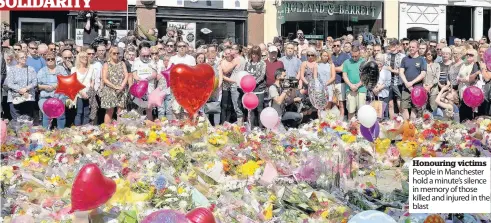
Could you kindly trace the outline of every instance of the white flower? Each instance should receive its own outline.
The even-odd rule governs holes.
[[[181,209],[185,209],[188,205],[189,204],[185,201],[183,200],[179,202],[179,208]]]
[[[180,199],[174,198],[169,198],[164,200],[169,203],[171,203],[176,202]]]
[[[174,186],[170,186],[167,188],[171,191],[176,192],[177,190],[178,189]]]

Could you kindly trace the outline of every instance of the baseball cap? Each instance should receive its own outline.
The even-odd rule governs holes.
[[[278,52],[278,51],[277,47],[272,45],[273,46],[269,46],[268,48],[268,52]]]

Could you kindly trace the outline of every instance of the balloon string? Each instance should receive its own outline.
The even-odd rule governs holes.
[[[249,126],[248,127],[248,131],[251,132],[252,130],[252,126],[251,111],[252,113],[251,109],[248,109],[248,116],[247,114]]]

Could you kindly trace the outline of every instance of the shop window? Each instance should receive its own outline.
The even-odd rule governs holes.
[[[324,21],[288,21],[283,24],[281,28],[282,32],[282,36],[288,37],[291,33],[292,34],[291,38],[295,40],[296,36],[297,30],[302,30],[305,36],[311,36],[310,38],[308,37],[308,39],[320,39],[320,40],[324,39],[325,29],[325,25]]]
[[[407,38],[411,39],[412,40],[418,40],[423,39],[421,40],[429,41],[433,40],[434,41],[438,41],[438,32],[431,32],[426,29],[419,27],[415,27],[413,28],[409,28],[407,31]]]
[[[118,35],[117,39],[118,39],[126,35],[128,30],[135,30],[136,26],[135,27],[136,21],[136,17],[128,17],[128,28],[127,30],[126,23],[126,17],[121,17],[115,16],[113,17],[100,17],[100,20],[104,28],[100,31],[100,35],[108,37],[109,33],[108,27],[110,22],[117,24],[117,28],[115,29]],[[81,33],[80,31],[84,29],[87,20],[79,19],[74,16],[71,21],[71,25],[70,36],[73,39],[77,39],[78,36],[79,38]]]
[[[20,32],[17,33],[19,41],[20,40],[30,41],[30,37],[31,38],[44,43],[54,42],[55,30],[55,19],[26,18],[19,18],[18,23],[18,28]]]
[[[214,21],[208,21],[206,22],[196,22],[196,27],[195,31],[196,41],[201,40],[206,44],[210,44],[215,39],[218,43],[222,43],[223,39],[230,38],[236,43],[243,44],[244,42],[245,25],[243,21],[226,21],[222,22]],[[167,23],[169,22],[165,20],[163,21],[157,21],[157,25],[159,33],[159,37],[166,35]],[[193,22],[195,21],[174,21],[177,22],[181,22],[186,23]],[[210,32],[206,32],[209,30]]]

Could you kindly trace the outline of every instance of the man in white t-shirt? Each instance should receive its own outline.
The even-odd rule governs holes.
[[[196,61],[194,57],[190,55],[187,54],[188,49],[188,45],[187,43],[183,41],[180,41],[176,43],[177,49],[177,54],[171,57],[169,61],[169,66],[170,68],[171,64],[177,65],[178,64],[185,64],[189,66],[194,66],[196,65]]]
[[[143,47],[140,51],[140,57],[135,60],[132,66],[131,73],[132,71],[134,81],[135,83],[139,81],[148,81],[148,89],[147,94],[141,99],[136,98],[132,101],[136,104],[141,108],[146,108],[146,115],[149,120],[153,120],[152,109],[148,109],[147,98],[148,94],[150,94],[155,88],[155,82],[157,75],[157,70],[151,61],[150,48]]]

